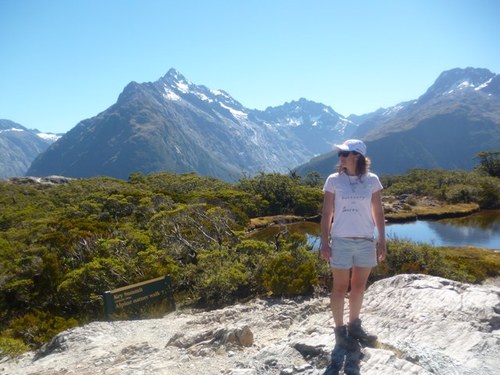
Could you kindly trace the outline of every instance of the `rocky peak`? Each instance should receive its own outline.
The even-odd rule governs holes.
[[[184,82],[188,82],[184,76],[177,70],[174,68],[170,68],[163,78],[164,80],[172,82],[173,81]]]
[[[465,69],[457,68],[442,72],[431,87],[419,98],[419,102],[429,100],[441,96],[469,90],[477,91],[487,86],[496,75],[487,69],[479,68],[473,68],[469,67]]]
[[[172,67],[159,81],[171,87],[174,87],[183,92],[187,92],[192,84],[192,83],[185,78],[182,74]]]
[[[173,68],[171,68],[164,77],[157,81],[164,93],[164,97],[168,100],[178,101],[182,98],[195,104],[201,102],[205,105],[213,108],[227,110],[235,110],[247,113],[247,111],[243,106],[226,92],[222,90],[211,90],[205,86],[195,84],[186,79],[182,74]]]
[[[469,67],[464,69],[457,68],[443,72],[437,79],[435,83],[436,85],[451,89],[461,85],[465,82],[469,82],[473,86],[479,86],[483,84],[492,78],[495,74],[487,69]]]
[[[139,94],[142,90],[142,84],[140,84],[134,81],[132,81],[124,88],[122,92],[119,96],[118,98],[118,102],[125,102],[131,100]]]
[[[277,118],[286,123],[287,118],[302,119],[302,122],[307,122],[315,119],[317,120],[321,118],[327,117],[330,119],[334,119],[338,121],[340,118],[344,119],[330,107],[320,103],[318,103],[301,98],[297,101],[286,102],[285,104],[277,107],[269,107],[264,111],[259,113],[259,116],[265,118]]]

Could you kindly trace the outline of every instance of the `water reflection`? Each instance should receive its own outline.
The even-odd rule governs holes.
[[[428,222],[429,226],[438,236],[442,242],[459,245],[465,243],[481,247],[488,244],[491,238],[495,236],[495,231],[494,226],[486,230],[476,227],[466,226],[460,225],[458,226],[452,223],[434,222]],[[496,233],[500,233],[500,222],[496,226]]]
[[[449,219],[436,221],[418,221],[406,223],[400,223],[388,224],[386,230],[388,238],[408,239],[413,241],[427,243],[437,246],[473,246],[500,250],[500,210],[489,210],[479,212],[466,217]],[[297,233],[305,235],[308,242],[314,249],[319,247],[320,226],[317,223],[305,222],[291,224],[274,226],[262,230],[254,234],[253,238],[272,241],[281,235],[288,233]]]
[[[408,239],[419,242],[429,243],[438,246],[473,246],[500,250],[500,210],[485,211],[461,218],[448,219],[436,221],[418,221],[410,223],[390,224],[387,227],[387,234],[389,238],[394,237],[404,239]]]

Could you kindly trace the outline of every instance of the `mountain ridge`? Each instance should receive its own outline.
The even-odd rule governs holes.
[[[29,129],[21,125],[10,120],[0,119],[0,178],[23,175],[34,159],[61,136],[49,133],[43,133],[35,129]]]
[[[204,86],[191,83],[175,69],[171,69],[157,81],[140,84],[132,82],[127,85],[119,96],[117,102],[99,115],[81,122],[67,133],[58,143],[36,158],[26,174],[35,176],[53,174],[71,177],[89,177],[93,175],[108,175],[124,179],[132,172],[148,173],[163,170],[179,173],[194,172],[227,180],[235,180],[247,174],[255,174],[261,171],[272,172],[286,172],[314,155],[318,130],[303,131],[303,121],[311,128],[311,120],[304,115],[305,111],[300,111],[300,106],[313,105],[317,114],[314,124],[327,129],[324,135],[324,151],[339,138],[338,132],[344,132],[344,127],[335,128],[338,122],[350,122],[324,105],[303,100],[289,104],[301,113],[300,117],[290,115],[288,110],[269,109],[265,111],[249,110],[223,90],[211,90]],[[314,142],[304,142],[304,138],[314,139]],[[94,135],[99,134],[100,141]]]
[[[368,147],[368,155],[373,161],[374,170],[380,174],[402,174],[413,168],[444,169],[460,169],[471,170],[474,166],[474,158],[479,152],[497,150],[500,144],[500,77],[486,69],[458,68],[441,74],[432,86],[418,99],[400,103],[394,106],[364,116],[364,120],[352,136],[365,140]],[[335,153],[331,152],[300,166],[295,170],[299,174],[304,175],[312,171],[317,171],[325,177],[332,172],[337,161]]]
[[[411,168],[472,169],[475,153],[497,147],[500,142],[500,77],[485,68],[457,68],[441,73],[432,86],[417,99],[404,102],[365,115],[344,117],[328,106],[302,98],[263,110],[249,109],[223,90],[215,90],[191,82],[173,67],[155,82],[138,83],[133,81],[126,85],[113,105],[95,116],[80,122],[60,139],[34,159],[26,173],[33,176],[64,175],[71,177],[86,177],[105,175],[125,179],[133,172],[148,173],[160,171],[179,173],[194,172],[232,182],[243,176],[264,172],[286,173],[292,170],[302,175],[315,171],[326,177],[336,164],[335,153],[331,152],[331,145],[353,137],[364,139],[369,147],[368,152],[379,174],[400,174]],[[453,152],[443,155],[439,143]]]

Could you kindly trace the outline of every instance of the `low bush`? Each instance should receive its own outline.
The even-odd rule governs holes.
[[[321,182],[315,174],[303,179],[295,175],[263,174],[231,184],[192,174],[181,175],[159,173],[146,176],[135,174],[127,181],[104,177],[73,180],[66,184],[45,186],[16,184],[0,180],[0,321],[0,353],[13,353],[26,347],[37,348],[57,333],[77,324],[102,318],[102,293],[107,290],[169,274],[172,278],[177,305],[218,306],[238,300],[268,293],[278,296],[293,296],[313,293],[319,284],[329,286],[330,276],[326,263],[318,260],[305,239],[281,232],[268,242],[249,240],[246,232],[250,219],[259,216],[291,215],[314,216],[320,212],[322,200]],[[454,252],[402,241],[390,241],[388,260],[375,269],[371,280],[406,272],[426,273],[464,281],[478,282],[487,277],[498,274],[499,267],[498,258],[481,254],[471,259]],[[396,196],[400,194],[428,195],[443,200],[469,200],[484,207],[498,207],[500,200],[498,178],[476,172],[415,170],[404,176],[393,176],[384,180],[384,194]],[[390,213],[401,216],[409,213]]]
[[[268,260],[264,266],[262,277],[262,283],[265,288],[275,296],[283,296],[288,297],[312,294],[318,282],[318,276],[316,270],[317,257],[310,252],[304,249],[299,249],[295,251],[283,251],[276,254]]]
[[[0,337],[0,358],[4,356],[14,357],[19,355],[29,350],[31,348],[22,341],[22,340],[4,336],[3,333]]]
[[[407,240],[396,239],[388,242],[388,248],[386,261],[375,267],[370,277],[371,282],[384,278],[406,273],[418,274],[425,274],[442,277],[461,282],[479,283],[490,277],[494,277],[500,275],[500,253],[482,249],[468,248],[434,247],[432,245],[419,243]]]
[[[53,336],[62,331],[79,325],[77,320],[72,318],[67,319],[42,311],[36,310],[11,321],[9,327],[1,334],[5,338],[11,338],[5,342],[10,343],[13,349],[22,347],[21,342],[34,349],[49,341]]]

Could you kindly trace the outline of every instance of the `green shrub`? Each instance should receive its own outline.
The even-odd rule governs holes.
[[[457,184],[452,186],[447,189],[445,195],[447,202],[452,203],[463,203],[478,202],[479,200],[480,188],[473,186],[467,185]]]
[[[198,276],[196,279],[195,289],[200,302],[205,306],[221,306],[226,304],[235,300],[237,291],[247,285],[252,272],[240,262],[233,251],[226,248],[217,249],[213,249],[203,250],[198,253],[197,261]]]
[[[406,175],[396,176],[381,176],[381,182],[386,187],[384,190],[384,195],[392,195],[397,196],[401,194],[412,194],[418,197],[427,196],[450,203],[477,203],[483,208],[493,208],[500,207],[500,186],[498,178],[477,171],[469,172],[461,170],[436,170],[414,169],[409,171]]]
[[[252,217],[287,213],[308,216],[318,214],[322,199],[321,181],[318,175],[311,175],[303,179],[297,175],[261,174],[233,184],[191,174],[158,173],[145,176],[133,173],[128,181],[104,177],[72,180],[69,184],[53,185],[19,185],[0,180],[0,330],[5,353],[21,350],[26,343],[35,347],[58,331],[72,325],[71,321],[53,317],[48,312],[84,321],[102,318],[102,293],[107,290],[168,274],[172,277],[177,305],[202,304],[213,306],[269,292],[277,296],[293,296],[312,293],[316,285],[330,285],[331,277],[327,264],[311,253],[305,237],[282,231],[270,242],[248,240],[245,228]],[[497,257],[481,255],[469,259],[456,254],[444,254],[443,250],[402,241],[389,242],[388,261],[374,269],[372,280],[404,272],[426,273],[464,281],[477,281],[497,274],[500,267]],[[428,195],[444,200],[478,200],[482,208],[500,206],[500,190],[497,178],[479,172],[414,170],[404,176],[391,176],[384,179],[384,194],[397,196],[404,193],[416,196]]]
[[[479,195],[479,200],[478,202],[482,208],[500,208],[500,184],[498,178],[491,178],[482,182],[481,186],[481,190],[478,195]]]
[[[428,274],[462,282],[475,283],[481,282],[488,277],[496,277],[500,272],[500,254],[488,250],[439,247],[434,247],[428,244],[422,244],[407,240],[402,240],[396,239],[388,242],[388,249],[385,263],[381,263],[375,268],[370,276],[370,282],[399,274],[410,273]]]
[[[20,340],[26,345],[34,349],[41,347],[45,343],[49,341],[53,336],[60,332],[78,325],[78,321],[72,318],[66,319],[62,317],[53,315],[47,312],[36,310],[21,317],[12,320],[8,328],[3,334],[4,339],[10,337],[11,339]],[[23,346],[16,346],[17,348],[21,348]],[[12,341],[8,340],[8,342],[13,343]]]
[[[386,260],[375,267],[370,277],[370,282],[380,279],[404,273],[423,274],[428,274],[437,276],[441,276],[445,268],[443,258],[436,249],[430,245],[424,244],[418,244],[412,241],[396,239],[388,242]]]
[[[303,181],[297,176],[289,176],[276,173],[266,174],[262,172],[253,178],[245,178],[241,179],[237,188],[262,201],[259,212],[254,216],[268,216],[284,214],[292,214],[308,216],[315,215],[320,211],[322,196],[321,190],[318,186],[310,187],[310,180]]]
[[[302,248],[300,248],[295,251],[280,251],[272,257],[265,263],[262,275],[262,283],[265,288],[275,296],[281,296],[288,297],[312,294],[315,286],[318,282],[317,265],[317,256]]]
[[[14,357],[19,355],[29,350],[29,346],[25,344],[22,340],[4,336],[0,334],[0,358],[7,356]]]
[[[107,258],[97,258],[77,269],[67,273],[64,279],[58,287],[58,294],[60,299],[65,302],[63,307],[66,311],[83,314],[84,312],[99,316],[102,311],[102,300],[101,296],[103,292],[125,284],[130,284],[132,280],[125,279],[127,273],[123,264],[119,262],[119,259]]]
[[[500,253],[490,250],[475,248],[451,247],[444,247],[439,250],[442,253],[448,268],[452,271],[449,278],[459,281],[479,283],[490,277],[497,277],[500,273]]]

